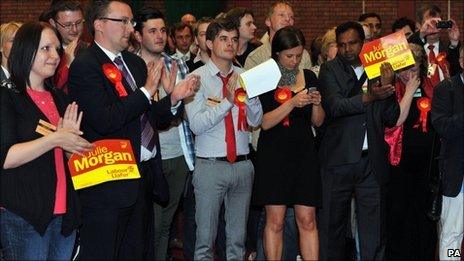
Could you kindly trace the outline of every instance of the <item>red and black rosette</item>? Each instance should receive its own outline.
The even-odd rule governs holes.
[[[106,63],[102,65],[102,67],[104,74],[110,82],[112,82],[115,86],[115,88],[118,93],[119,97],[124,97],[128,95],[123,85],[122,80],[122,75],[118,68],[113,64],[109,63]]]
[[[282,104],[288,101],[292,98],[292,92],[289,88],[281,87],[277,87],[277,88],[274,95],[275,100],[280,104]],[[291,124],[290,123],[288,115],[283,119],[283,125],[287,127]]]
[[[235,96],[234,101],[235,103],[238,107],[239,111],[238,120],[238,124],[237,129],[240,131],[246,131],[248,130],[246,112],[246,104],[245,102],[247,98],[247,94],[243,88],[240,88],[235,90]]]
[[[421,127],[423,132],[427,132],[427,119],[428,113],[431,109],[431,99],[427,97],[423,97],[419,99],[418,99],[416,103],[419,110],[420,110],[420,114],[419,118],[417,122],[414,126],[414,128],[418,128]]]

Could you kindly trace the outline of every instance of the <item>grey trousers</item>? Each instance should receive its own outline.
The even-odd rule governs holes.
[[[242,161],[231,164],[227,162],[210,159],[203,159],[197,158],[193,178],[193,182],[196,204],[196,210],[195,219],[197,224],[194,260],[213,260],[213,243],[216,237],[219,213],[222,202],[224,201],[225,210],[226,232],[226,254],[227,260],[243,260],[245,252],[246,227],[254,174],[254,169],[250,160]]]
[[[167,260],[167,252],[169,240],[169,233],[172,220],[177,208],[184,189],[185,184],[188,173],[189,172],[188,167],[183,156],[161,161],[163,165],[163,171],[169,187],[169,202],[167,206],[163,207],[155,203],[154,204],[154,222],[155,244],[155,260]]]

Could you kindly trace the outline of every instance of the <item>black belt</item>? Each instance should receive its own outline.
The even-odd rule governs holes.
[[[197,158],[209,160],[225,161],[229,162],[228,161],[227,157],[201,157],[197,156]],[[246,161],[244,160],[249,160],[249,156],[247,155],[238,155],[236,158],[235,162]]]
[[[367,150],[362,150],[361,157],[365,157],[368,156],[368,150],[366,149]]]

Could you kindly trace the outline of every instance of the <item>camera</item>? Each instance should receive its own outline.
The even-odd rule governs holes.
[[[453,23],[451,22],[453,21],[450,20],[446,21],[438,21],[436,25],[436,28],[439,29],[445,29],[452,28]]]

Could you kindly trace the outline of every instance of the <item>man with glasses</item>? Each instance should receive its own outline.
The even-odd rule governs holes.
[[[75,57],[80,51],[89,45],[81,39],[85,22],[84,18],[83,9],[79,1],[71,0],[66,0],[64,1],[53,1],[50,7],[48,22],[56,29],[60,36],[62,45],[64,51],[61,57],[60,63],[56,71],[54,79],[55,86],[60,89],[67,91],[68,72],[69,68]]]
[[[75,59],[70,68],[69,93],[72,99],[78,103],[85,115],[82,125],[84,136],[90,141],[105,139],[121,139],[130,140],[141,178],[107,182],[81,190],[79,195],[82,203],[82,226],[80,231],[82,260],[96,259],[101,260],[154,260],[153,228],[153,198],[157,197],[162,203],[168,200],[167,192],[152,189],[157,185],[153,181],[155,175],[162,175],[161,158],[158,133],[157,129],[167,125],[182,111],[182,99],[194,94],[199,82],[198,77],[189,77],[175,86],[170,94],[157,102],[151,99],[157,91],[162,71],[163,61],[145,63],[142,59],[126,50],[135,24],[130,6],[122,1],[93,0],[89,6],[87,17],[89,31],[94,37],[95,42]],[[111,76],[103,71],[104,66],[112,66],[113,70],[120,73],[123,91],[110,80]]]

